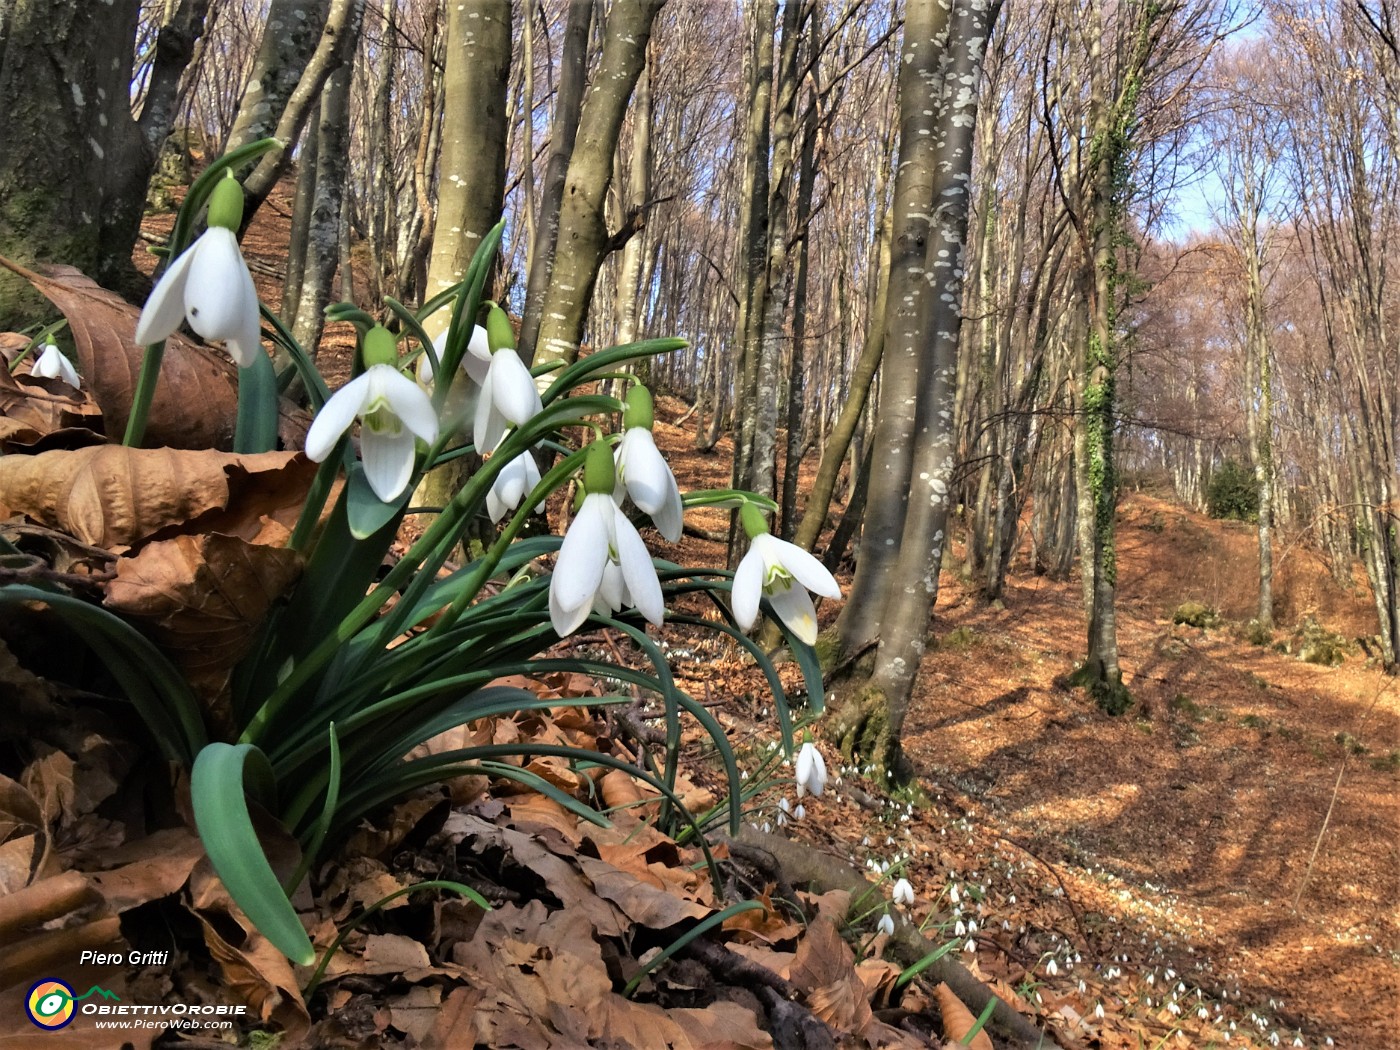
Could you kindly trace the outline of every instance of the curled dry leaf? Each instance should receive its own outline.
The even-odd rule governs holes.
[[[190,906],[202,924],[205,942],[223,974],[223,986],[233,998],[247,1004],[256,1019],[282,1027],[286,1045],[297,1045],[310,1029],[310,1017],[300,992],[300,986],[289,960],[261,935],[233,901],[205,858],[196,865],[190,879]],[[282,841],[270,843],[266,837],[263,841],[278,856],[271,859],[284,859],[297,848],[283,832],[275,836]],[[262,822],[259,826],[266,830],[271,822]]]
[[[56,379],[46,379],[25,374],[13,375],[0,364],[0,453],[45,451],[51,448],[69,448],[101,443],[101,414],[95,403],[83,391],[77,391]]]
[[[57,307],[68,320],[78,358],[78,370],[103,413],[108,437],[119,437],[125,430],[145,351],[134,339],[139,310],[111,291],[102,288],[76,268],[50,265],[46,274],[24,273],[34,287]],[[213,351],[177,334],[167,339],[160,377],[148,420],[145,438],[147,446],[232,449],[237,400],[236,366]]]
[[[269,608],[299,576],[303,561],[298,553],[285,547],[257,545],[236,536],[208,533],[146,543],[134,556],[118,560],[116,578],[108,585],[105,606],[147,628],[147,633],[173,661],[198,693],[210,700],[220,695],[234,666],[247,653]]]
[[[62,529],[83,542],[120,552],[167,528],[216,531],[255,541],[267,517],[288,527],[293,525],[317,466],[298,453],[285,452],[239,455],[204,450],[146,449],[108,446],[46,452],[36,456],[0,456],[0,503],[46,526]]]
[[[976,1023],[976,1019],[968,1009],[946,983],[940,983],[935,990],[943,1022],[944,1039],[950,1043],[956,1043],[964,1039]],[[993,1044],[984,1030],[979,1030],[966,1045],[972,1050],[994,1050]]]

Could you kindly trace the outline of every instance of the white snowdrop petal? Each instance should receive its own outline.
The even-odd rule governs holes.
[[[603,496],[606,504],[601,506],[596,495],[585,496],[583,505],[565,535],[551,580],[551,601],[557,601],[562,610],[588,609],[602,579],[604,568],[608,561],[612,529],[602,512],[615,513],[610,497]]]
[[[754,545],[762,547],[765,559],[772,563],[781,564],[803,586],[813,592],[826,597],[837,598],[841,596],[840,588],[833,576],[820,561],[807,551],[793,544],[767,533],[754,539]]]
[[[377,496],[386,503],[396,500],[403,492],[411,479],[416,455],[414,434],[406,429],[400,429],[397,433],[379,432],[366,425],[361,432],[361,457],[367,481]]]
[[[390,409],[402,422],[407,430],[430,444],[437,439],[439,424],[437,414],[428,395],[415,383],[391,365],[373,365],[365,374],[372,377],[370,381],[370,402],[380,395],[387,401]]]
[[[542,409],[541,398],[530,373],[514,350],[502,349],[493,354],[490,367],[490,376],[492,399],[496,408],[508,422],[518,425],[525,423]]]
[[[818,635],[816,614],[810,595],[800,586],[794,586],[791,581],[782,581],[768,596],[776,615],[800,640],[809,645],[815,644]]]
[[[136,344],[144,346],[157,342],[169,336],[178,328],[185,316],[185,285],[197,245],[190,245],[166,270],[150,294],[139,318],[134,337]]]
[[[249,311],[251,306],[253,329],[257,324],[255,294],[250,302],[246,289],[252,285],[233,231],[217,226],[208,229],[191,250],[194,256],[190,264],[184,290],[185,313],[191,328],[206,340],[224,340],[246,338],[249,330]]]
[[[746,631],[752,628],[758,616],[765,567],[760,553],[751,547],[736,569],[731,588],[731,607],[739,627]]]
[[[305,444],[305,453],[314,463],[323,461],[366,405],[370,382],[369,374],[365,373],[348,383],[332,395],[315,416],[307,433]]]
[[[610,497],[604,496],[616,517],[616,537],[618,558],[627,587],[631,604],[652,624],[659,626],[663,623],[665,611],[663,594],[650,554],[636,529],[611,501]]]

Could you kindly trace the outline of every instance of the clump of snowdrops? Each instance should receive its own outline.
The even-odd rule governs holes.
[[[305,558],[299,580],[266,619],[232,679],[233,735],[211,740],[194,692],[159,651],[114,614],[68,597],[43,595],[58,613],[81,625],[101,657],[126,647],[141,657],[121,662],[115,673],[167,757],[190,764],[194,815],[209,857],[232,896],[268,939],[296,963],[311,963],[314,950],[289,899],[324,851],[362,819],[416,788],[469,773],[517,780],[587,820],[605,825],[607,815],[524,768],[532,755],[625,770],[661,795],[660,826],[703,844],[702,826],[675,793],[684,718],[704,728],[729,784],[727,822],[737,831],[743,794],[732,748],[715,717],[677,686],[655,633],[670,623],[719,631],[752,653],[774,693],[787,751],[793,747],[789,706],[774,668],[746,633],[766,602],[802,666],[811,707],[821,710],[821,677],[809,648],[816,626],[808,589],[835,596],[837,584],[812,556],[767,534],[767,498],[733,489],[682,493],[653,440],[651,394],[622,372],[626,364],[679,349],[683,341],[659,338],[594,352],[556,371],[527,368],[515,350],[509,317],[482,294],[502,237],[500,225],[486,237],[461,281],[416,310],[386,300],[394,332],[348,303],[329,308],[329,318],[352,321],[360,332],[352,379],[332,395],[308,353],[258,300],[236,241],[243,196],[231,173],[266,143],[224,157],[193,185],[175,224],[167,266],[142,313],[136,339],[148,346],[125,443],[139,444],[161,363],[162,342],[185,322],[206,340],[222,342],[240,367],[236,451],[254,453],[277,448],[278,392],[298,376],[315,413],[304,451],[321,464],[288,544]],[[665,744],[640,766],[610,754],[541,743],[490,744],[406,759],[420,743],[469,721],[565,704],[497,680],[574,671],[649,691],[664,707]],[[679,540],[686,507],[740,505],[754,551],[737,572],[680,566],[652,556],[642,530],[652,525],[669,541]],[[398,561],[384,567],[423,473],[474,452],[480,464]],[[284,883],[275,876],[253,830],[250,795],[301,841],[302,864]],[[554,647],[563,636],[602,627],[631,644],[641,669]],[[577,483],[582,497],[565,536],[521,534],[551,495]],[[447,572],[449,559],[484,518],[495,525],[479,556]],[[633,383],[623,400],[582,389],[604,376]],[[676,600],[688,594],[708,599],[710,615],[680,612]],[[266,336],[292,361],[281,375],[261,343]],[[571,701],[596,707],[632,701],[620,694]],[[424,327],[441,310],[448,320],[435,341]],[[207,230],[195,239],[196,219],[207,203]],[[593,435],[579,446],[565,434]]]

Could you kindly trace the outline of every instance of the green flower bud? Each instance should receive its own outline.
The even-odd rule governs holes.
[[[396,365],[398,358],[397,342],[394,335],[382,326],[376,324],[363,336],[361,355],[366,368],[379,364]]]
[[[654,423],[653,399],[647,388],[640,384],[633,384],[626,396],[626,405],[623,416],[624,426],[629,429],[639,427],[649,430],[653,429]]]
[[[492,353],[500,349],[514,349],[516,345],[514,332],[507,312],[499,306],[493,303],[489,311],[485,327],[487,332],[489,346]]]
[[[746,502],[740,508],[740,521],[747,535],[751,539],[770,532],[762,510],[755,504]]]
[[[584,472],[584,491],[589,494],[603,493],[611,496],[616,486],[613,452],[605,440],[597,439],[589,447],[586,454]]]
[[[223,227],[237,232],[243,216],[244,198],[242,188],[234,177],[231,169],[226,169],[224,178],[218,181],[210,196],[208,204],[207,223],[210,227]]]

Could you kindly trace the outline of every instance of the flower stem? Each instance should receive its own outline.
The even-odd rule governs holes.
[[[140,447],[143,440],[150,408],[158,382],[166,341],[163,339],[146,347],[128,422],[122,444],[128,447]]]

